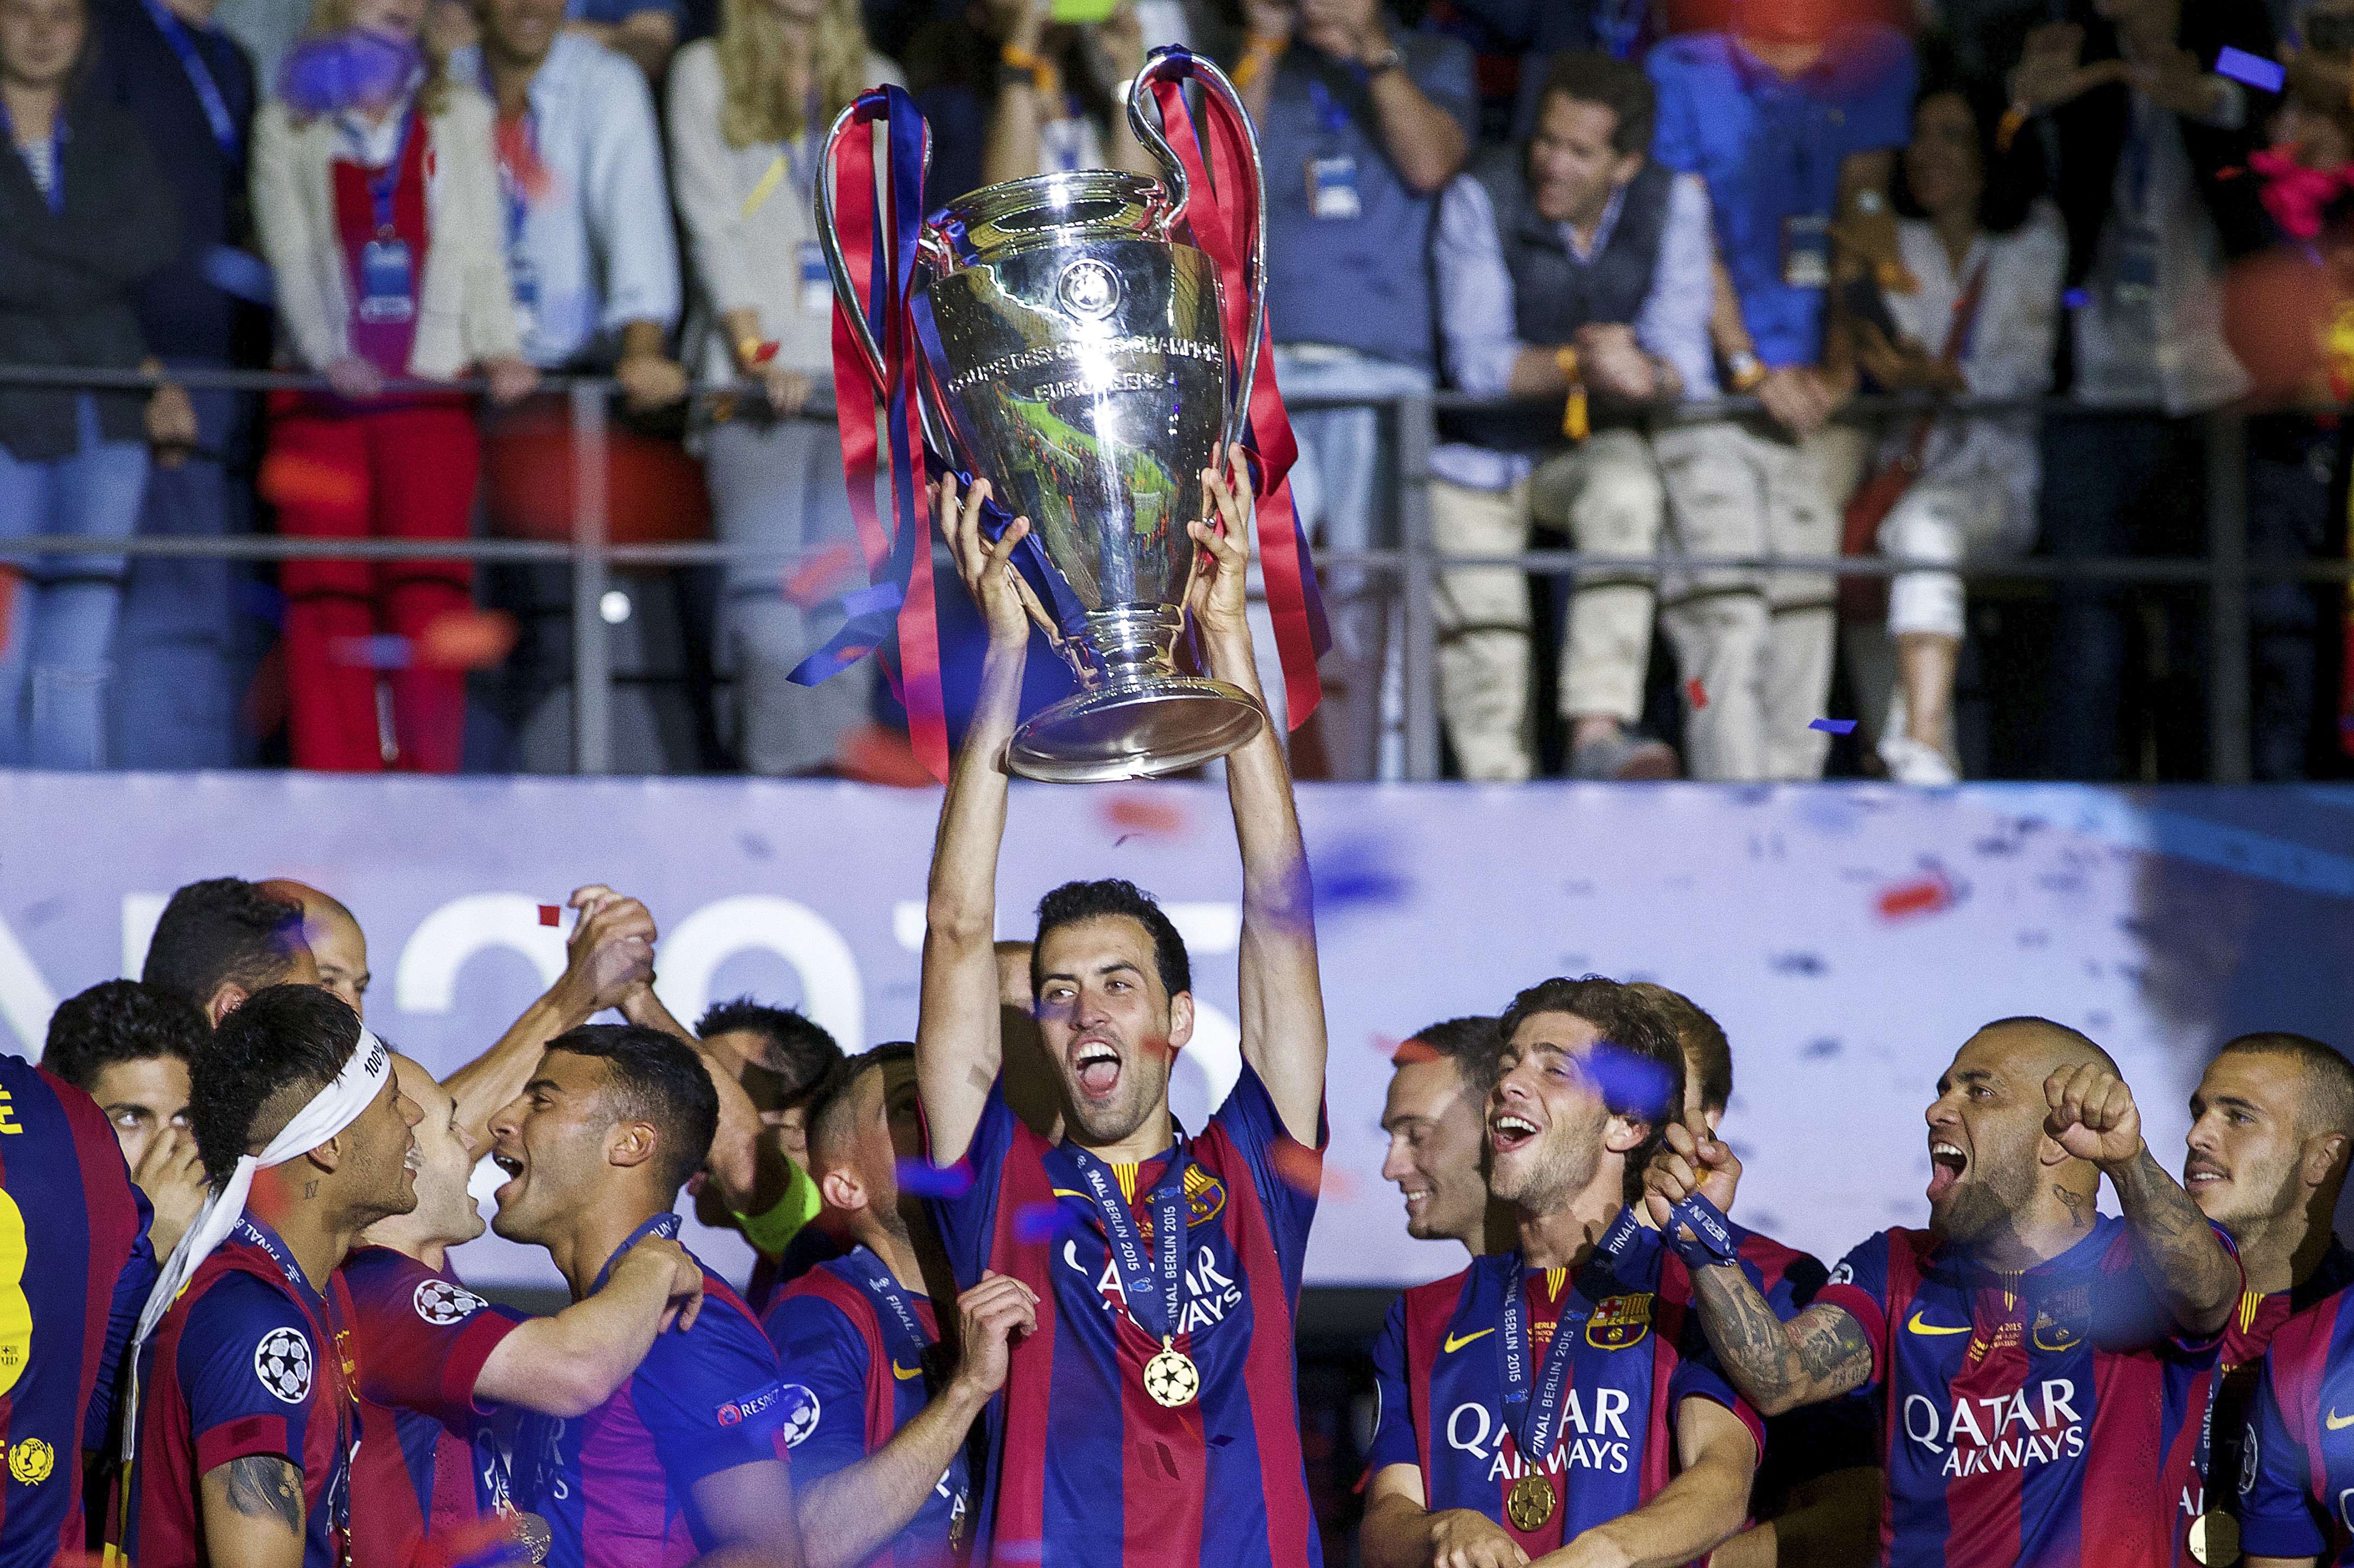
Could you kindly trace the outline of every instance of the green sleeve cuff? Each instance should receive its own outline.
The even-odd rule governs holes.
[[[789,1177],[784,1193],[774,1206],[757,1217],[730,1210],[744,1236],[756,1249],[771,1256],[780,1256],[796,1234],[820,1212],[823,1202],[815,1182],[798,1162],[789,1161]]]

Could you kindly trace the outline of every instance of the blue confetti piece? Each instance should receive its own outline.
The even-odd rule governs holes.
[[[898,1184],[903,1192],[919,1196],[955,1199],[963,1196],[973,1185],[973,1177],[970,1165],[965,1160],[946,1169],[935,1167],[928,1160],[917,1159],[903,1159],[896,1161],[896,1169]]]
[[[330,659],[335,663],[377,670],[397,670],[408,668],[412,661],[411,641],[404,636],[387,633],[363,637],[332,639],[329,647]]]
[[[1850,719],[1843,720],[1825,718],[1819,718],[1809,722],[1809,729],[1842,736],[1851,733],[1857,726],[1857,721]]]
[[[1377,843],[1363,841],[1338,846],[1331,853],[1315,859],[1310,871],[1316,904],[1330,908],[1351,905],[1375,905],[1400,902],[1411,892],[1411,884],[1388,864]]]
[[[897,609],[903,602],[904,595],[896,583],[888,581],[867,588],[845,593],[840,602],[844,614],[854,617],[878,611]]]
[[[2089,303],[2089,295],[2086,290],[2081,287],[2068,289],[2063,293],[2062,302],[2064,308],[2073,311],[2084,308]]]
[[[1614,1110],[1655,1120],[1671,1111],[1672,1077],[1668,1065],[1604,1040],[1596,1044],[1586,1058],[1586,1071],[1596,1083],[1606,1104]]]
[[[1017,1244],[1042,1245],[1050,1242],[1055,1234],[1059,1224],[1059,1204],[1051,1201],[1024,1203],[1015,1211],[1013,1231]]]
[[[248,251],[224,245],[213,245],[205,251],[199,261],[198,272],[218,291],[257,305],[269,306],[274,299],[274,280],[268,264]]]
[[[2283,90],[2285,80],[2285,68],[2280,63],[2232,47],[2224,47],[2220,51],[2214,69],[2217,73],[2268,93],[2278,93]]]

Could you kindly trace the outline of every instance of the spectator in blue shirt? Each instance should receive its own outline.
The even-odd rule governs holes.
[[[1235,74],[1258,129],[1267,182],[1268,305],[1279,385],[1292,396],[1390,397],[1433,387],[1435,334],[1427,251],[1439,192],[1467,163],[1479,112],[1469,50],[1458,41],[1398,31],[1377,0],[1250,0],[1245,51]],[[1335,645],[1325,665],[1324,745],[1333,778],[1373,778],[1377,771],[1386,615],[1379,577],[1358,567],[1324,575]],[[1292,481],[1300,519],[1329,550],[1363,550],[1376,542],[1376,497],[1395,494],[1395,482],[1382,482],[1374,408],[1308,412],[1293,419],[1301,450]]]
[[[1635,417],[1642,406],[1714,391],[1709,336],[1712,253],[1707,193],[1695,176],[1672,174],[1649,160],[1655,95],[1640,68],[1590,50],[1557,56],[1543,86],[1536,133],[1522,145],[1488,154],[1448,186],[1441,203],[1435,254],[1443,346],[1450,382],[1475,396],[1569,397],[1570,418],[1548,410],[1451,416],[1433,456],[1432,526],[1437,546],[1454,554],[1510,555],[1527,548],[1532,523],[1567,534],[1579,550],[1622,557],[1651,555],[1664,522],[1665,500],[1650,441]],[[1441,573],[1437,591],[1439,701],[1460,773],[1471,780],[1522,781],[1532,773],[1527,730],[1531,648],[1526,577],[1515,567],[1465,567]],[[1577,582],[1562,662],[1561,708],[1573,724],[1572,774],[1592,778],[1672,778],[1676,758],[1663,743],[1634,735],[1652,637],[1653,587],[1647,575],[1604,572]],[[1594,400],[1591,434],[1575,428],[1588,396]]]
[[[98,0],[91,14],[97,41],[87,91],[136,119],[176,200],[181,244],[175,260],[130,290],[148,349],[175,368],[258,368],[269,359],[270,278],[254,251],[245,156],[259,93],[247,52],[212,21],[213,0]],[[244,570],[226,558],[144,556],[129,563],[110,683],[111,762],[133,769],[224,768],[239,761],[237,705],[247,681],[233,598]],[[151,469],[139,523],[140,533],[216,538],[251,532],[255,407],[250,395],[199,388],[191,393],[198,436],[181,461]]]
[[[1828,298],[1836,266],[1862,267],[1900,290],[1908,282],[1894,261],[1894,221],[1887,193],[1896,152],[1908,139],[1915,69],[1909,41],[1881,24],[1839,22],[1836,0],[1739,0],[1733,31],[1670,37],[1647,61],[1660,98],[1657,159],[1708,183],[1722,269],[1714,336],[1734,391],[1755,393],[1766,414],[1692,428],[1660,459],[1691,555],[1828,556],[1839,552],[1843,510],[1865,459],[1864,432],[1826,423],[1853,380],[1829,327]],[[1758,577],[1711,571],[1671,591],[1666,618],[1686,674],[1688,764],[1698,776],[1723,779],[1813,779],[1822,772],[1829,737],[1808,725],[1825,712],[1836,636],[1832,577],[1781,571]],[[1834,255],[1834,226],[1850,256]]]

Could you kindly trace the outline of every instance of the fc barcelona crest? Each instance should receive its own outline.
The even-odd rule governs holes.
[[[1586,1323],[1585,1333],[1588,1343],[1598,1349],[1619,1350],[1640,1342],[1649,1330],[1653,1297],[1647,1293],[1606,1298],[1597,1303]]]

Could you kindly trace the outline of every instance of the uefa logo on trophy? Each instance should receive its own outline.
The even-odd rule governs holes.
[[[1244,440],[1264,318],[1264,205],[1256,143],[1234,88],[1214,66],[1176,50],[1159,50],[1129,87],[1129,122],[1165,170],[1161,180],[1107,170],[1059,173],[990,185],[960,197],[920,227],[908,292],[925,362],[908,394],[917,404],[910,422],[955,467],[988,482],[1007,513],[1028,517],[1078,693],[1027,718],[1013,739],[1010,765],[1027,778],[1072,782],[1140,778],[1189,768],[1249,742],[1267,719],[1257,701],[1237,687],[1178,668],[1186,591],[1197,556],[1185,524],[1203,514],[1201,474],[1221,446]],[[1229,104],[1248,144],[1246,199],[1259,217],[1247,258],[1247,339],[1229,344],[1219,266],[1181,235],[1193,193],[1183,164],[1143,107],[1154,81],[1189,77]],[[873,238],[856,262],[844,256],[832,179],[818,180],[817,219],[843,320],[880,387],[886,351],[852,280],[881,275]],[[833,123],[822,168],[836,171],[841,140],[877,134],[854,104]]]

